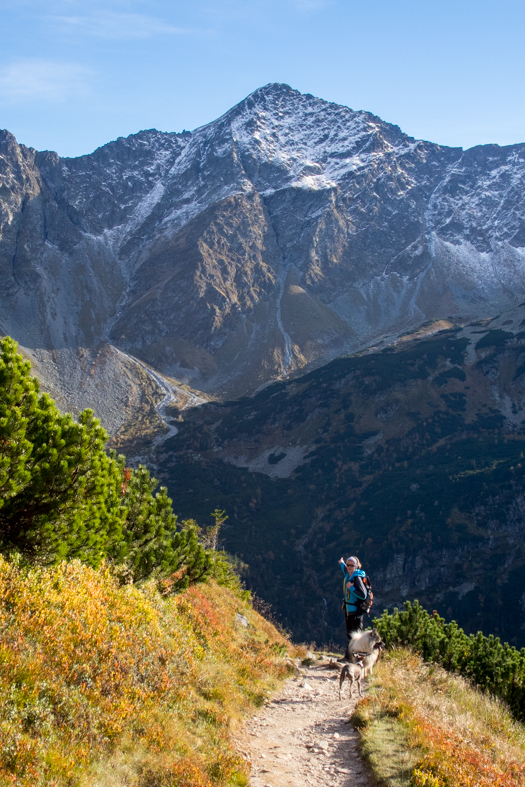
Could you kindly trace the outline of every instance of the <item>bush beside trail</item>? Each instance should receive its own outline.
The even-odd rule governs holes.
[[[16,784],[22,787],[153,787],[204,787],[246,784],[248,767],[230,743],[230,733],[237,721],[261,704],[291,668],[283,656],[291,646],[279,632],[253,610],[246,595],[219,585],[213,580],[195,585],[176,595],[163,595],[152,579],[140,586],[121,585],[106,565],[96,570],[77,561],[27,570],[0,557],[0,786]]]
[[[407,601],[401,611],[396,608],[392,614],[385,611],[374,623],[387,647],[402,646],[409,647],[419,653],[425,660],[442,665],[447,670],[461,674],[483,689],[504,700],[518,720],[525,721],[525,649],[518,650],[492,635],[486,636],[479,632],[475,635],[467,635],[455,621],[448,623],[435,612],[431,615],[415,600],[413,604]]]

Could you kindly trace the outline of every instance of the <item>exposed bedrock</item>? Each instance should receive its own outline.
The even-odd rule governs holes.
[[[53,353],[92,354],[104,343],[112,344],[166,374],[213,394],[229,397],[252,391],[270,380],[378,342],[384,342],[431,319],[448,318],[458,321],[491,316],[522,301],[525,291],[525,145],[477,147],[467,151],[415,140],[369,113],[332,104],[281,85],[267,85],[206,127],[180,134],[145,131],[111,143],[86,156],[70,159],[26,148],[5,131],[0,133],[0,332],[14,336],[29,353],[40,357],[44,385],[52,383],[74,409],[83,401],[79,372],[64,374]],[[115,429],[102,404],[101,416]]]

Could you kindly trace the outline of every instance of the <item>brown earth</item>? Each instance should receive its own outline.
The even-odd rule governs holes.
[[[326,665],[315,664],[294,679],[288,680],[279,694],[275,695],[257,717],[249,722],[238,736],[238,748],[251,764],[250,787],[319,787],[326,785],[333,787],[372,787],[373,781],[358,752],[359,734],[348,720],[359,698],[354,687],[354,698],[349,699],[349,682],[345,683],[341,701],[338,693],[339,673],[327,669]]]

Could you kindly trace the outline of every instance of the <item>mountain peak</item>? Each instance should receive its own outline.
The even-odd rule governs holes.
[[[252,99],[280,97],[285,96],[290,97],[295,96],[300,97],[304,94],[285,83],[268,83],[268,84],[257,89],[250,94],[247,99],[254,98]]]
[[[147,130],[109,144],[87,156],[66,160],[47,154],[28,154],[7,132],[0,136],[0,151],[4,161],[0,181],[0,308],[3,329],[26,347],[49,352],[63,349],[64,391],[76,390],[74,408],[103,401],[92,377],[90,400],[83,380],[84,362],[73,360],[79,376],[73,386],[67,353],[107,339],[166,374],[208,391],[230,396],[250,391],[273,378],[291,374],[440,317],[478,319],[509,308],[525,293],[525,162],[514,149],[477,149],[469,153],[417,141],[373,115],[305,94],[285,84],[272,83],[261,87],[216,121],[184,135]],[[108,409],[113,425],[117,423],[116,408]]]
[[[301,108],[311,110],[315,107],[316,111],[324,107],[337,107],[338,111],[353,112],[350,108],[331,103],[307,93],[303,93],[284,83],[270,83],[255,90],[233,108],[230,112],[234,112],[258,109],[276,109],[281,110],[285,108]]]
[[[268,94],[275,93],[283,93],[296,94],[301,95],[300,91],[296,90],[286,83],[272,82],[254,90],[250,95],[254,95],[258,93],[264,93]]]

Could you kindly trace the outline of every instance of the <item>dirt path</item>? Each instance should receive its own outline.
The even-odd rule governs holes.
[[[339,702],[338,691],[339,674],[316,665],[304,671],[305,675],[287,681],[281,692],[272,699],[260,714],[248,723],[239,737],[239,749],[252,763],[250,787],[354,787],[372,787],[372,782],[357,750],[358,734],[348,721],[357,699],[349,700],[349,682],[344,685],[343,699]]]

